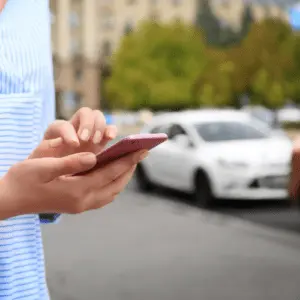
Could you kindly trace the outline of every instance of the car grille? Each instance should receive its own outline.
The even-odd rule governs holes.
[[[267,177],[256,178],[250,182],[251,183],[247,186],[250,188],[262,188],[281,189],[285,189],[289,186],[288,185],[289,176],[265,176]]]

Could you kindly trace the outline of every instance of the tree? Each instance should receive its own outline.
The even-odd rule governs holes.
[[[205,70],[199,77],[194,87],[193,92],[193,98],[195,102],[195,106],[212,106],[219,107],[230,106],[234,105],[233,87],[232,80],[232,74],[234,71],[234,67],[233,63],[229,61],[226,61],[221,63],[217,64],[210,62]]]
[[[264,95],[263,90],[269,88],[268,84],[279,83],[285,96],[287,92],[287,76],[293,66],[293,35],[289,26],[280,20],[268,19],[252,25],[248,34],[241,44],[228,50],[226,59],[233,61],[235,66],[235,71],[233,75],[233,81],[235,93],[237,94],[247,93],[252,94],[256,101],[264,99],[267,105],[271,105],[271,99],[266,99],[266,97],[271,97],[269,93]],[[265,86],[261,86],[267,82]]]
[[[124,37],[118,50],[112,58],[112,74],[106,83],[107,96],[113,108],[131,109],[150,108],[155,110],[172,109],[177,109],[189,107],[193,104],[191,91],[195,81],[203,70],[207,62],[205,55],[203,43],[200,33],[192,26],[187,26],[178,22],[166,25],[146,22],[129,35]]]

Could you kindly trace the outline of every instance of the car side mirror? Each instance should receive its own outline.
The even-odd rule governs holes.
[[[176,135],[174,138],[174,142],[178,145],[183,148],[187,148],[192,146],[192,144],[188,136],[184,134],[179,134],[181,135]]]

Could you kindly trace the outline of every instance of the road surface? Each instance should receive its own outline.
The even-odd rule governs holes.
[[[65,216],[60,224],[43,226],[43,231],[45,242],[48,282],[53,300],[184,300],[295,300],[300,298],[300,235],[291,231],[285,231],[281,229],[270,229],[231,215],[230,209],[226,208],[227,213],[207,212],[186,204],[186,200],[180,201],[179,197],[158,192],[147,196],[137,192],[131,185],[113,204],[101,210],[76,216]]]

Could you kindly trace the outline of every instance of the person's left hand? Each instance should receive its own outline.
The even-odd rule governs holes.
[[[55,157],[61,157],[75,153],[84,152],[91,152],[96,154],[104,149],[107,143],[115,138],[117,134],[117,128],[113,125],[106,125],[106,121],[102,112],[98,110],[93,110],[84,106],[76,112],[69,121],[61,120],[57,120],[49,126],[44,135],[44,140],[51,140],[52,147],[47,149],[44,153],[34,151],[29,158],[48,157],[50,156]]]

